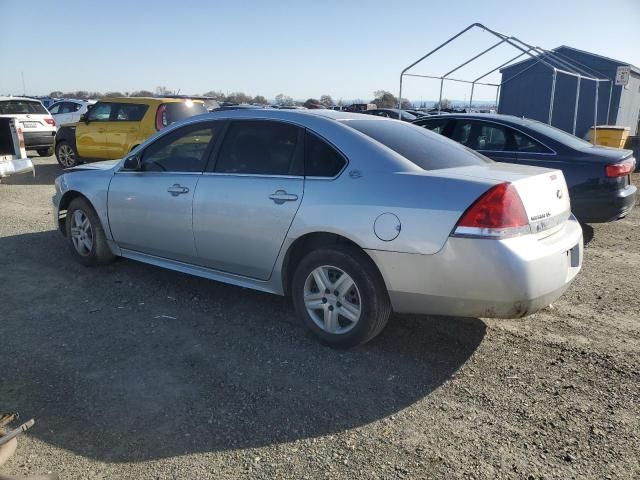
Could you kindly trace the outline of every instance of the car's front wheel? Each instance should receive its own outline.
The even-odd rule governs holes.
[[[71,168],[76,166],[80,164],[80,160],[76,149],[72,145],[67,142],[58,142],[55,148],[56,152],[56,157],[59,164],[64,168]]]
[[[79,197],[72,200],[67,210],[66,223],[66,235],[70,251],[77,261],[86,266],[94,266],[111,262],[115,257],[108,246],[104,230],[97,214],[86,198]]]
[[[296,311],[310,330],[325,343],[333,347],[344,348],[352,347],[369,341],[381,332],[388,321],[391,311],[391,306],[384,282],[372,261],[365,253],[355,248],[338,246],[316,249],[308,254],[298,264],[293,278],[291,291]]]

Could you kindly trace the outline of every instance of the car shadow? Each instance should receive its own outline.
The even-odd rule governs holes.
[[[583,242],[584,246],[586,246],[593,240],[594,234],[594,228],[590,225],[582,223],[580,223],[583,233]]]
[[[62,174],[64,171],[62,167],[56,163],[38,163],[34,162],[34,174],[28,173],[16,174],[2,179],[2,184],[11,185],[53,185],[55,178]]]
[[[485,324],[478,319],[413,316],[393,316],[387,329],[371,343],[345,352],[321,346],[298,322],[288,299],[214,282],[127,260],[96,268],[85,268],[74,262],[58,232],[50,231],[0,238],[0,284],[3,298],[0,342],[3,364],[0,374],[0,411],[19,411],[24,418],[34,417],[37,422],[30,434],[46,442],[84,456],[109,462],[134,462],[194,453],[258,447],[344,431],[387,417],[424,398],[448,380],[473,354],[485,335]]]

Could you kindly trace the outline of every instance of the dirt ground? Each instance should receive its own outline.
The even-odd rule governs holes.
[[[36,425],[20,441],[17,452],[0,473],[20,475],[55,472],[63,479],[347,478],[354,479],[450,478],[594,479],[640,478],[640,207],[624,220],[586,228],[584,268],[566,294],[554,306],[527,318],[513,321],[434,317],[393,317],[387,329],[373,342],[349,352],[335,351],[319,345],[295,319],[289,300],[123,260],[104,268],[88,269],[74,262],[53,226],[52,181],[60,172],[54,158],[35,158],[37,177],[15,176],[0,183],[0,411],[18,410],[24,419],[35,417]]]

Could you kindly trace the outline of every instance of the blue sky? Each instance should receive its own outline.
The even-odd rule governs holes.
[[[192,94],[213,90],[238,91],[272,98],[280,92],[300,100],[328,93],[336,99],[371,99],[374,90],[385,89],[397,94],[399,71],[441,42],[474,21],[549,49],[564,44],[640,65],[640,0],[596,1],[529,0],[499,1],[358,0],[288,1],[236,0],[232,1],[158,0],[150,1],[0,0],[3,21],[3,40],[0,45],[0,93],[22,94],[21,72],[24,72],[27,94],[45,94],[53,90],[131,91],[162,86]],[[495,42],[492,38],[477,31],[414,72],[439,75]],[[439,82],[409,79],[403,96],[414,100],[438,98]],[[463,79],[490,69],[517,53],[507,48],[495,50],[495,54],[458,72]],[[444,97],[462,100],[469,90],[453,85],[445,90]],[[494,99],[495,90],[487,86],[476,91],[475,98]]]

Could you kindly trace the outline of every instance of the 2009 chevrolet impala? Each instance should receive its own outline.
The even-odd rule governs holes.
[[[57,221],[76,259],[86,265],[102,264],[120,256],[228,283],[292,297],[298,315],[317,336],[330,345],[347,347],[368,341],[383,329],[393,309],[397,312],[480,317],[521,317],[543,308],[560,296],[578,273],[582,260],[582,230],[571,213],[566,183],[561,171],[497,163],[439,135],[400,121],[329,111],[264,110],[223,111],[190,118],[159,132],[121,160],[87,164],[67,171],[56,180]]]

